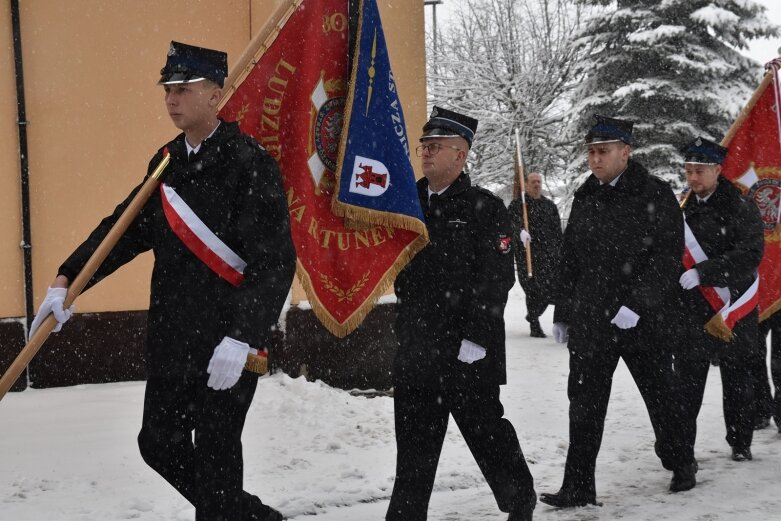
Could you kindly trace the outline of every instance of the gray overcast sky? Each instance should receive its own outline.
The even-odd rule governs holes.
[[[745,54],[755,59],[760,63],[764,63],[778,56],[778,50],[781,45],[781,38],[770,40],[765,39],[752,42],[748,51],[744,51]],[[754,0],[766,7],[768,18],[777,25],[781,25],[781,0]],[[446,23],[448,15],[456,9],[460,0],[441,0],[444,2],[437,6],[437,20],[438,24]],[[425,12],[428,28],[431,21],[432,13],[432,7],[425,7]]]
[[[765,39],[756,41],[752,43],[749,50],[746,54],[763,63],[764,63],[778,56],[778,50],[781,45],[781,38],[777,38],[772,40]],[[781,1],[777,0],[756,0],[760,3],[764,5],[767,9],[768,18],[777,25],[781,25]]]

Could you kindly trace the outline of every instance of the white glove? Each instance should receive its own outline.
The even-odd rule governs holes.
[[[696,268],[691,268],[682,274],[680,278],[679,277],[679,282],[682,288],[688,290],[700,285],[700,279],[699,274]]]
[[[486,349],[475,343],[463,338],[458,355],[458,360],[469,364],[482,359],[486,356]]]
[[[617,313],[610,323],[615,325],[621,329],[627,329],[635,327],[640,317],[633,311],[625,306],[621,306]]]
[[[248,344],[226,336],[222,340],[216,348],[208,366],[207,371],[210,375],[207,385],[216,390],[224,390],[233,387],[238,381],[245,365],[250,348]]]
[[[53,314],[58,323],[51,332],[59,332],[66,321],[72,316],[76,306],[72,305],[67,309],[62,308],[67,294],[67,288],[55,288],[49,287],[43,302],[40,306],[31,325],[27,340],[32,337],[35,332],[50,313]]]
[[[554,340],[558,343],[562,344],[567,343],[569,338],[568,331],[568,324],[560,322],[555,322],[553,325],[553,332]]]
[[[520,239],[524,245],[524,246],[528,246],[528,245],[531,240],[532,239],[530,235],[525,229],[521,229],[520,235]]]

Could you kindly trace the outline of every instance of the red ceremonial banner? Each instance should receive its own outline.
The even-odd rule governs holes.
[[[279,163],[287,195],[293,236],[298,256],[297,274],[320,321],[336,336],[345,336],[359,325],[379,297],[389,288],[398,272],[425,244],[418,233],[387,226],[350,223],[330,212],[348,85],[348,23],[347,0],[290,0],[278,11],[245,53],[246,67],[240,68],[238,78],[229,77],[226,98],[222,101],[221,117],[239,122],[241,129],[256,138]]]
[[[729,149],[721,174],[729,179],[757,204],[762,216],[765,240],[765,252],[759,268],[760,281],[758,306],[761,320],[766,319],[781,308],[781,269],[777,269],[781,262],[781,227],[779,223],[779,206],[781,202],[781,122],[779,108],[780,95],[777,71],[781,63],[777,60],[768,64],[769,70],[764,80],[722,144]]]

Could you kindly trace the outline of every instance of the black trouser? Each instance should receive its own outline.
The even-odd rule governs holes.
[[[636,383],[646,406],[656,438],[655,450],[665,469],[672,470],[685,465],[683,438],[674,424],[668,410],[673,397],[671,391],[674,380],[672,369],[672,356],[653,351],[645,351],[621,353],[616,348],[590,354],[581,353],[570,350],[570,371],[568,384],[569,408],[569,444],[562,489],[592,498],[596,496],[595,475],[596,462],[601,443],[614,372],[621,357],[624,361]]]
[[[721,359],[719,365],[722,381],[723,399],[723,412],[727,432],[726,439],[730,447],[751,447],[754,419],[752,401],[753,394],[752,383],[753,379],[746,361],[730,357]],[[711,365],[709,360],[689,360],[682,363],[676,360],[676,368],[681,380],[682,394],[685,398],[687,411],[683,426],[689,450],[693,458],[697,427],[697,418],[702,404],[707,377]]]
[[[142,427],[138,437],[139,448],[144,461],[164,478],[195,507],[197,521],[231,521],[252,519],[262,504],[258,498],[243,491],[243,465],[241,436],[246,416],[257,386],[257,376],[245,371],[238,383],[229,390],[216,391],[206,386],[207,378],[172,379],[164,378],[149,378],[146,387]]]
[[[723,411],[727,434],[726,439],[730,446],[741,448],[750,447],[753,438],[754,410],[754,394],[755,376],[752,371],[757,357],[757,343],[756,310],[739,322],[733,330],[733,338],[729,344],[714,339],[699,329],[689,334],[689,345],[683,346],[681,355],[676,357],[675,366],[679,381],[680,394],[684,399],[684,408],[681,420],[687,441],[687,454],[693,454],[696,436],[696,423],[703,399],[705,386],[710,365],[710,356],[699,356],[699,353],[715,353],[718,357],[722,380],[723,398]],[[698,343],[712,346],[706,350]]]
[[[525,295],[527,312],[526,319],[529,322],[537,321],[551,303],[552,290],[551,292],[546,284],[541,289],[540,284],[529,282],[521,285]],[[517,272],[520,281],[522,277],[527,277],[526,273]]]
[[[781,312],[777,312],[759,324],[758,350],[752,372],[754,376],[755,408],[755,419],[762,419],[773,416],[777,426],[781,427]],[[767,374],[767,336],[770,332],[771,346],[771,376],[774,389],[772,393]]]
[[[499,397],[499,386],[476,387],[468,390],[449,390],[415,389],[397,386],[394,390],[394,409],[397,450],[396,475],[386,521],[422,521],[426,519],[429,502],[450,413],[452,415],[494,495],[500,510],[506,512],[536,501],[532,477],[525,460],[512,424],[503,417],[504,412]]]

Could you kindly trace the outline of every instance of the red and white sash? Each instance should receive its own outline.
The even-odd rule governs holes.
[[[161,182],[160,188],[162,205],[167,220],[172,230],[182,241],[190,251],[194,254],[218,275],[235,286],[240,285],[244,279],[243,273],[247,264],[243,259],[212,232],[178,194],[173,188]]]
[[[731,339],[731,333],[735,324],[749,313],[757,306],[758,298],[759,277],[755,274],[754,282],[735,302],[731,304],[729,288],[723,287],[710,287],[699,285],[698,288],[717,314],[706,324],[706,330],[710,333],[726,340]],[[699,263],[708,259],[685,219],[684,218],[685,248],[683,259],[683,264],[686,269],[690,269]]]

